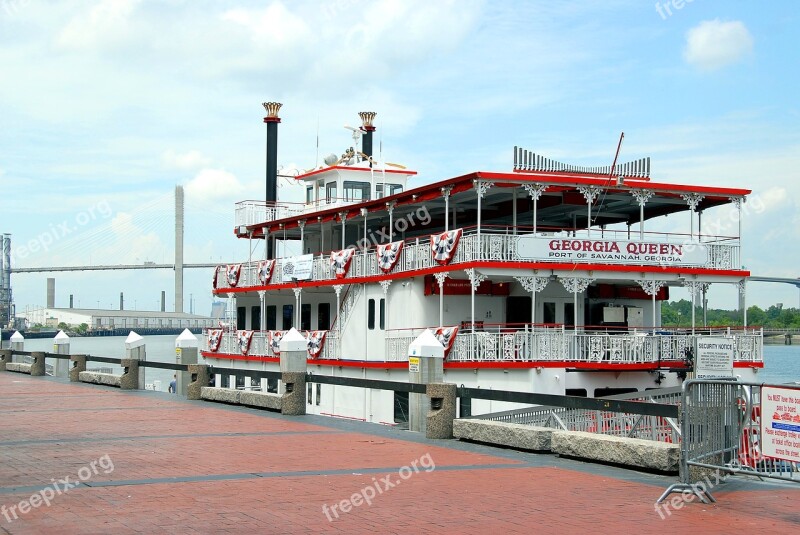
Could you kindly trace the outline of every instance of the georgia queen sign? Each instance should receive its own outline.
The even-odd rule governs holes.
[[[563,237],[548,237],[527,235],[517,238],[517,254],[520,259],[527,260],[562,262],[592,262],[608,264],[627,264],[685,266],[705,266],[709,261],[708,247],[697,242],[675,243],[664,243],[641,241],[590,239]]]

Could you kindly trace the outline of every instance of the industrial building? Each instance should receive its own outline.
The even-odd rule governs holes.
[[[202,316],[179,312],[121,310],[81,309],[77,308],[40,308],[17,313],[17,317],[25,318],[29,327],[37,324],[45,326],[55,327],[60,323],[65,323],[72,326],[87,325],[93,330],[137,328],[162,328],[166,329],[185,328],[196,328],[213,327],[217,321],[207,316]]]

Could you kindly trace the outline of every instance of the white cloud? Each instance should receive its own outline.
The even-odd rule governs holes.
[[[185,185],[185,189],[186,195],[190,202],[194,202],[200,204],[217,204],[221,201],[232,199],[239,200],[245,188],[235,175],[224,170],[207,168],[200,171]]]
[[[687,42],[684,54],[685,60],[691,65],[702,70],[715,70],[737,62],[752,51],[754,42],[750,33],[744,24],[740,21],[723,22],[718,19],[702,22],[687,33]]]
[[[57,40],[58,44],[65,48],[84,49],[119,41],[129,35],[129,19],[141,0],[102,0],[96,4],[89,11],[75,16],[63,29],[60,33]]]
[[[184,153],[180,153],[170,148],[162,154],[162,162],[166,167],[171,168],[187,170],[192,170],[210,165],[211,160],[205,156],[198,150],[191,150]]]

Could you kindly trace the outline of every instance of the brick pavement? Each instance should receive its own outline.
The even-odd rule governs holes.
[[[315,532],[382,533],[456,532],[577,533],[634,530],[644,534],[690,529],[710,533],[744,529],[796,529],[800,522],[800,489],[769,483],[729,481],[715,494],[719,502],[711,506],[693,503],[662,518],[654,509],[654,501],[673,478],[558,458],[449,441],[429,441],[418,435],[385,427],[312,416],[290,418],[268,412],[196,402],[150,392],[133,392],[0,372],[0,507],[0,533],[300,533]],[[17,504],[68,475],[73,482],[88,474],[85,482],[22,515]],[[371,506],[355,498],[349,511],[343,512],[341,502],[356,494],[371,496]],[[415,460],[419,471],[409,468]]]

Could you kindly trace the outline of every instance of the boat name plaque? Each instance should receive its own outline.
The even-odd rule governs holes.
[[[584,239],[579,238],[525,235],[518,238],[517,253],[520,259],[527,260],[570,262],[590,262],[672,266],[704,265],[709,262],[708,246],[696,242],[672,243],[620,240]]]

